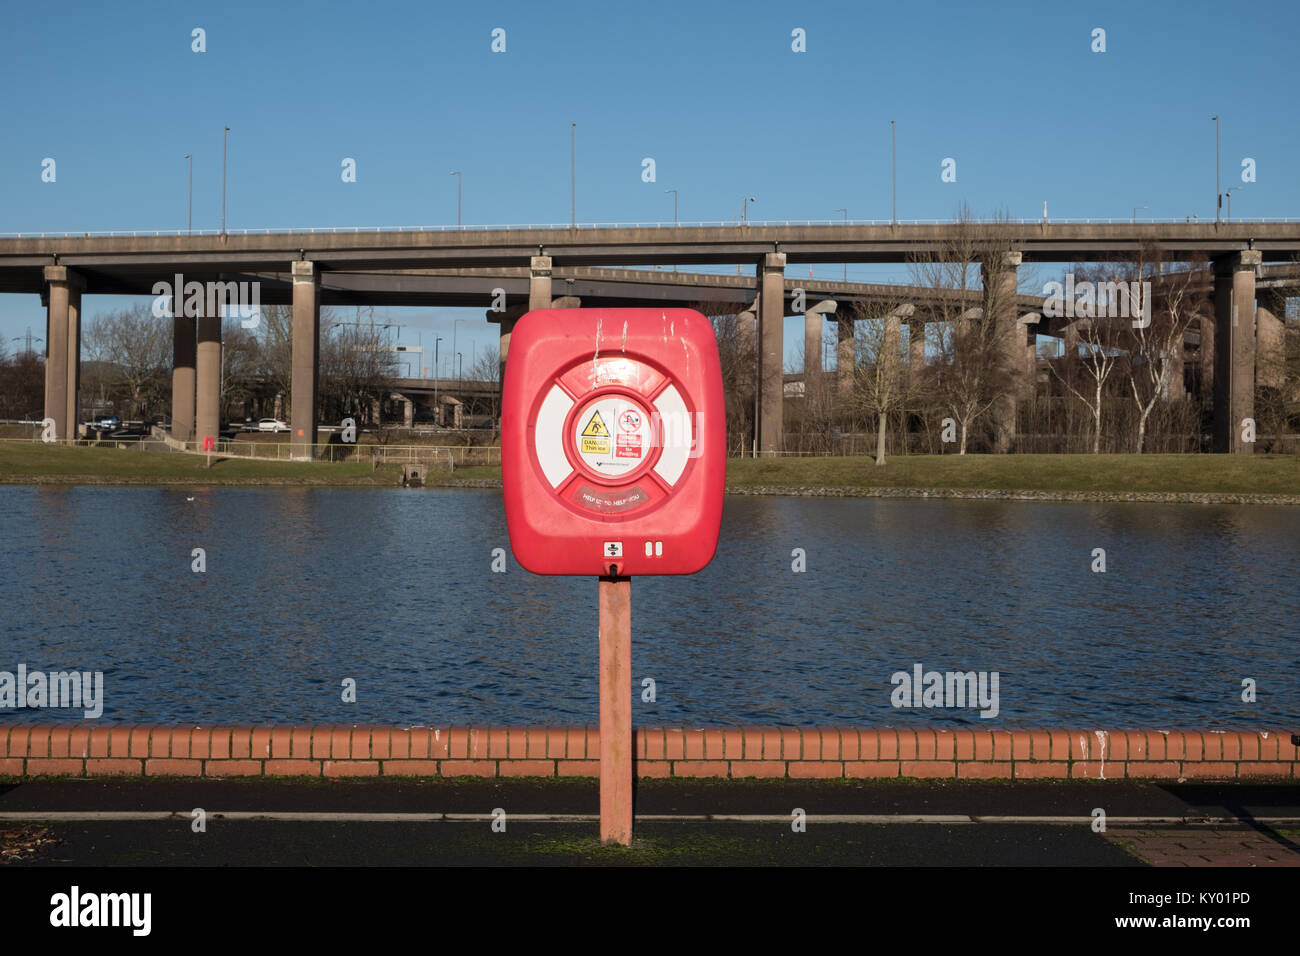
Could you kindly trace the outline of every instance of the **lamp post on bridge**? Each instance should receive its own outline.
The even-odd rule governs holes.
[[[184,158],[188,159],[189,172],[188,179],[189,183],[188,188],[188,208],[187,231],[192,236],[192,208],[193,186],[193,169],[192,154],[186,154]]]
[[[452,171],[450,175],[456,176],[458,180],[457,193],[457,222],[458,228],[462,223],[462,193],[463,177],[461,171]]]
[[[227,189],[227,139],[230,126],[223,126],[223,150],[222,173],[222,232],[223,238],[226,234]]]
[[[469,321],[463,318],[461,319],[454,320],[453,327],[453,353],[458,355],[457,348],[457,336],[459,323]]]
[[[891,175],[892,197],[892,212],[891,225],[897,225],[896,190],[896,123],[894,119],[891,119]]]
[[[1220,161],[1221,157],[1220,146],[1220,117],[1216,115],[1211,118],[1215,122],[1216,128],[1216,225],[1220,224],[1221,220],[1222,198],[1220,178]]]
[[[435,425],[441,424],[441,409],[438,398],[439,360],[439,350],[442,337],[437,337],[435,343],[434,389],[435,407]]]
[[[1226,190],[1225,194],[1227,209],[1227,219],[1229,223],[1232,221],[1231,212],[1231,192],[1242,189],[1242,186],[1234,186]]]
[[[1131,223],[1136,223],[1136,212],[1139,208],[1145,210],[1149,210],[1149,204],[1138,207],[1133,207],[1132,214]]]

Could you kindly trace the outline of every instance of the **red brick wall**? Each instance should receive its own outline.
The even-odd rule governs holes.
[[[635,730],[636,773],[641,777],[784,778],[1139,778],[1298,779],[1300,757],[1288,731],[1026,731],[816,727],[726,727],[712,728],[646,727]],[[211,726],[63,724],[0,726],[0,776],[70,775],[75,776],[399,776],[560,777],[599,776],[599,728],[527,726],[409,728],[373,725]]]

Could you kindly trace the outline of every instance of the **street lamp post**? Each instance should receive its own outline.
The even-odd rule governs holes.
[[[1145,210],[1150,209],[1149,204],[1138,207],[1133,207],[1132,214],[1131,222],[1135,224],[1136,218],[1136,212],[1139,208]]]
[[[458,177],[457,198],[457,222],[458,228],[462,223],[462,193],[463,177],[461,171],[453,171],[449,174]]]
[[[465,319],[456,319],[453,324],[453,351],[455,354],[457,347],[457,341],[458,325],[462,322],[470,321]]]
[[[838,208],[835,211],[843,213],[846,227],[848,223],[847,208]],[[844,280],[847,284],[847,260],[844,264]]]
[[[892,212],[891,225],[897,225],[896,190],[896,123],[894,119],[891,119],[891,173],[892,195]]]
[[[192,208],[193,186],[193,169],[192,154],[186,154],[185,158],[189,161],[189,173],[188,177],[189,181],[188,192],[188,233],[192,235]]]
[[[747,203],[756,201],[755,197],[742,196],[742,213],[741,224],[743,228],[747,223]],[[737,275],[741,275],[743,271],[741,264],[737,263]]]
[[[230,128],[228,125],[223,128],[223,152],[222,175],[222,235],[225,236],[226,232],[227,188],[227,139]]]
[[[576,228],[576,122],[571,122],[571,228]]]
[[[1221,222],[1222,195],[1220,191],[1220,159],[1221,155],[1220,150],[1220,119],[1218,115],[1211,117],[1216,125],[1216,225]]]
[[[1227,207],[1227,220],[1230,224],[1232,220],[1231,211],[1231,192],[1242,189],[1242,186],[1235,186],[1225,190],[1225,195]]]
[[[437,337],[435,343],[434,389],[435,405],[435,425],[441,425],[441,407],[438,400],[439,368],[439,350],[442,337]]]

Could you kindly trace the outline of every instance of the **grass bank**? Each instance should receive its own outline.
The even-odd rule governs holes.
[[[949,455],[895,457],[879,468],[868,458],[804,458],[730,459],[727,468],[727,489],[739,493],[761,491],[776,493],[828,489],[850,494],[886,490],[929,490],[963,492],[1030,492],[1070,494],[1114,493],[1300,496],[1300,456],[1156,455]],[[369,463],[307,463],[214,458],[211,471],[200,456],[117,448],[67,447],[21,442],[0,442],[0,483],[211,484],[283,484],[393,487],[400,483],[400,466],[388,465],[372,471]],[[500,466],[461,467],[451,474],[433,468],[427,483],[442,486],[500,481]]]
[[[1157,455],[946,455],[894,457],[879,467],[865,457],[732,459],[727,464],[727,486],[731,491],[827,489],[868,492],[876,489],[1075,493],[1123,493],[1300,495],[1300,456]],[[499,467],[458,468],[456,477],[481,480],[501,477]]]
[[[294,485],[393,486],[400,483],[400,466],[387,465],[374,472],[370,463],[321,463],[287,462],[213,457],[211,470],[205,467],[206,458],[194,455],[109,447],[73,447],[24,442],[0,442],[0,484],[135,484]]]

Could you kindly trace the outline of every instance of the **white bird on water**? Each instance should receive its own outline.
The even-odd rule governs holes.
[[[194,496],[190,496],[186,498],[186,502],[191,502],[195,501],[195,497]]]

